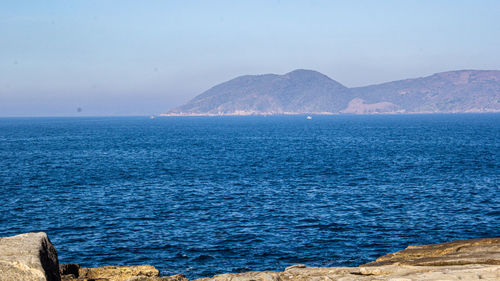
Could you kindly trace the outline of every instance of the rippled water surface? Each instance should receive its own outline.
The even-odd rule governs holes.
[[[31,231],[46,231],[59,252],[60,263],[72,262],[87,266],[150,264],[157,266],[163,274],[183,273],[192,278],[227,272],[255,270],[283,270],[286,266],[302,263],[312,266],[355,266],[412,244],[445,242],[454,239],[500,236],[500,114],[479,115],[336,116],[314,116],[311,121],[302,116],[279,117],[125,118],[0,118],[0,237]]]

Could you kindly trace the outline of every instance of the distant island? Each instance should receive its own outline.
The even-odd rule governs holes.
[[[208,116],[231,115],[269,115],[318,114],[385,114],[418,113],[475,113],[500,112],[500,70],[463,70],[438,73],[430,76],[396,81],[362,87],[348,88],[318,71],[298,69],[283,75],[270,74],[241,76],[213,87],[197,96],[186,104],[172,109],[159,116]]]

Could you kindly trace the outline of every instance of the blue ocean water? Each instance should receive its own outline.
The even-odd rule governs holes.
[[[283,270],[286,266],[302,263],[312,266],[354,266],[374,260],[378,256],[399,250],[410,244],[437,243],[457,239],[500,236],[500,114],[464,115],[318,116],[309,121],[303,116],[259,117],[117,118],[0,118],[0,237],[35,231],[46,231],[59,252],[60,263],[71,262],[87,266],[153,264],[165,275],[183,273],[192,278],[222,273],[255,270]]]

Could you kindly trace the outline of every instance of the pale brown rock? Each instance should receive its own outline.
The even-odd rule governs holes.
[[[182,274],[179,274],[171,276],[155,277],[135,277],[127,279],[127,281],[190,281]]]
[[[481,280],[500,281],[500,238],[487,238],[456,241],[441,244],[429,245],[410,246],[405,250],[384,256],[371,263],[357,267],[333,267],[329,268],[313,267],[307,267],[303,265],[297,265],[286,268],[284,272],[275,272],[271,271],[216,275],[210,278],[197,279],[196,281],[294,281],[321,281],[325,280],[352,281],[374,281],[386,280],[391,281],[458,280]]]
[[[159,270],[150,265],[130,266],[108,266],[92,268],[84,268],[74,264],[65,264],[60,267],[63,281],[189,281],[184,275],[180,274],[169,276],[159,276]],[[78,273],[74,272],[76,267],[78,268]]]
[[[171,281],[189,281],[186,277],[185,275],[181,274],[178,274],[174,275],[166,277],[159,277],[165,279],[160,279],[158,280]]]
[[[485,264],[500,265],[500,238],[485,238],[479,239],[459,240],[440,244],[422,245],[417,245],[409,246],[404,250],[377,258],[376,261],[365,264],[362,266],[378,266],[392,264],[399,264],[425,266],[459,265],[472,264]]]
[[[9,237],[0,238],[0,281],[10,281],[14,280],[33,281],[60,281],[58,258],[56,250],[45,233],[40,232],[38,233],[27,233]]]
[[[196,279],[196,281],[227,281],[265,281],[275,281],[279,280],[279,273],[272,271],[256,271],[252,272],[238,273],[217,275],[210,278],[206,278]]]
[[[283,272],[267,271],[259,271],[218,275],[208,278],[197,279],[197,281],[321,281],[374,281],[386,280],[390,281],[459,280],[500,280],[500,238],[487,238],[483,239],[460,240],[441,244],[410,246],[401,251],[383,256],[373,262],[357,267],[308,267],[304,265],[296,265],[286,268]],[[22,280],[31,281],[59,280],[59,269],[64,281],[190,281],[182,274],[160,277],[159,272],[155,267],[149,265],[135,266],[109,266],[93,268],[82,268],[76,264],[64,264],[58,267],[57,253],[45,233],[30,233],[0,239],[0,281]]]
[[[360,267],[335,267],[329,268],[299,267],[281,272],[253,272],[217,275],[211,278],[196,279],[195,281],[283,281],[287,280],[296,281],[321,281],[325,280],[352,281],[378,281],[382,280],[395,281],[400,281],[465,280],[479,280],[496,281],[500,280],[500,266],[496,265],[472,265],[450,266],[420,266],[398,265],[387,265],[362,268]]]
[[[159,277],[159,270],[153,266],[149,265],[141,265],[139,266],[108,266],[93,268],[79,268],[79,278],[95,279],[97,278],[106,279],[110,281],[124,281],[133,277]]]

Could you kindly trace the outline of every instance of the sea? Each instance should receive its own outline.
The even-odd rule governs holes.
[[[311,266],[355,266],[372,261],[382,255],[400,250],[412,244],[425,244],[480,237],[500,237],[500,114],[424,114],[420,115],[376,115],[292,116],[204,117],[169,117],[152,119],[147,117],[15,118],[0,118],[0,236],[9,236],[27,232],[46,232],[57,249],[60,263],[77,263],[85,267],[150,264],[158,268],[162,275],[183,274],[190,278],[204,277],[222,273],[258,270],[281,270],[296,263]]]

